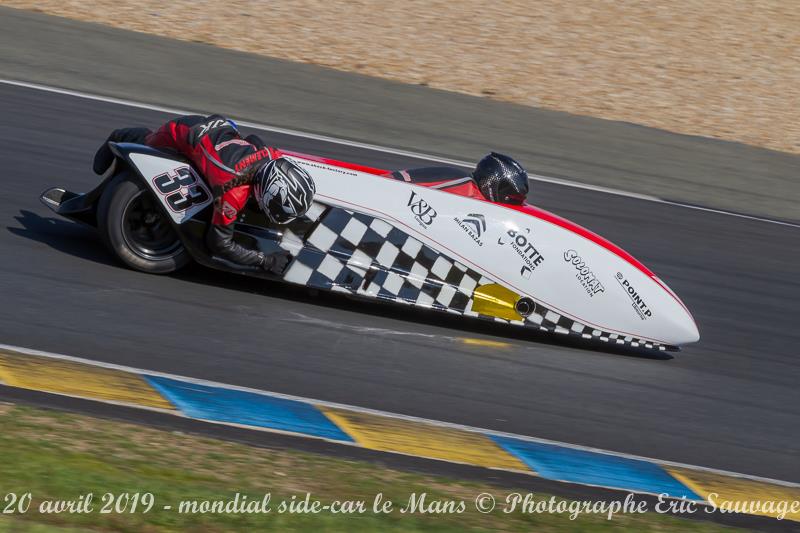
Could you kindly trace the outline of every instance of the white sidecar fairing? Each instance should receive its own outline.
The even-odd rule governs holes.
[[[317,185],[316,203],[302,223],[303,234],[295,233],[293,224],[284,232],[280,245],[297,256],[283,277],[286,281],[308,286],[415,305],[617,344],[664,349],[698,341],[699,333],[692,316],[680,299],[646,267],[622,250],[593,233],[556,216],[530,206],[515,207],[495,204],[430,188],[384,178],[314,159],[296,156],[292,158],[312,175]]]

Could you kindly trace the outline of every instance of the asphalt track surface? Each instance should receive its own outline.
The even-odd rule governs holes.
[[[103,247],[94,230],[56,217],[38,201],[39,192],[53,185],[84,192],[98,181],[89,168],[92,154],[109,129],[124,125],[157,125],[167,117],[161,113],[0,84],[0,160],[2,167],[0,214],[0,340],[5,343],[307,397],[797,482],[800,478],[800,393],[797,388],[800,303],[800,229],[555,185],[539,184],[529,200],[609,237],[658,273],[683,299],[698,321],[702,341],[669,359],[588,349],[545,336],[400,308],[354,302],[332,295],[310,295],[301,289],[195,268],[173,276],[149,276],[120,267]],[[261,134],[273,145],[388,168],[415,166],[426,162],[295,137]],[[509,342],[505,347],[462,344],[463,337]]]

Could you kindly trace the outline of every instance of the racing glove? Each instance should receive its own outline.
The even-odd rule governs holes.
[[[237,266],[248,267],[261,267],[264,260],[264,255],[259,251],[250,249],[241,245],[233,240],[234,232],[233,224],[228,225],[212,225],[206,237],[206,244],[213,255]]]
[[[259,268],[277,275],[281,274],[291,259],[291,255],[286,251],[282,250],[271,254],[265,254],[259,251],[250,249],[234,241],[234,224],[226,225],[212,225],[207,234],[206,243],[209,249],[215,257],[229,263],[232,267],[246,269]]]
[[[269,254],[262,254],[263,259],[261,264],[261,268],[273,274],[278,275],[282,274],[291,259],[291,255],[288,251],[283,250]]]

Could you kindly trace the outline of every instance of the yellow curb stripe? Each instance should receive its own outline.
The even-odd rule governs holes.
[[[730,510],[738,508],[747,511],[747,514],[753,514],[771,517],[778,517],[783,506],[785,514],[784,518],[789,520],[800,521],[800,488],[787,487],[743,478],[732,477],[705,471],[697,471],[675,467],[664,466],[668,472],[695,492],[721,509]],[[758,504],[763,505],[770,502],[775,502],[774,509],[765,509],[754,510],[753,505]],[[794,504],[795,512],[789,512]]]
[[[0,380],[9,386],[80,397],[133,404],[164,409],[175,409],[172,405],[152,388],[141,376],[132,373],[66,361],[28,355],[15,354],[3,350],[0,354]]]
[[[501,448],[485,435],[461,430],[436,426],[419,422],[348,411],[322,406],[317,406],[328,417],[355,440],[361,446],[374,450],[401,453],[421,457],[445,460],[484,467],[509,469],[530,472],[529,468],[518,459]]]

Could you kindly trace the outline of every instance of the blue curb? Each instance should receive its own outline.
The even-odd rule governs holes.
[[[674,498],[684,498],[700,501],[705,500],[670,475],[659,465],[650,462],[622,457],[505,437],[490,435],[493,440],[505,450],[520,459],[529,467],[542,477],[549,479],[657,494],[665,493]]]
[[[158,376],[142,375],[148,382],[171,402],[184,414],[192,418],[266,428],[296,433],[345,442],[353,442],[352,438],[340,429],[313,405],[299,401],[273,397],[255,393],[197,384]]]

